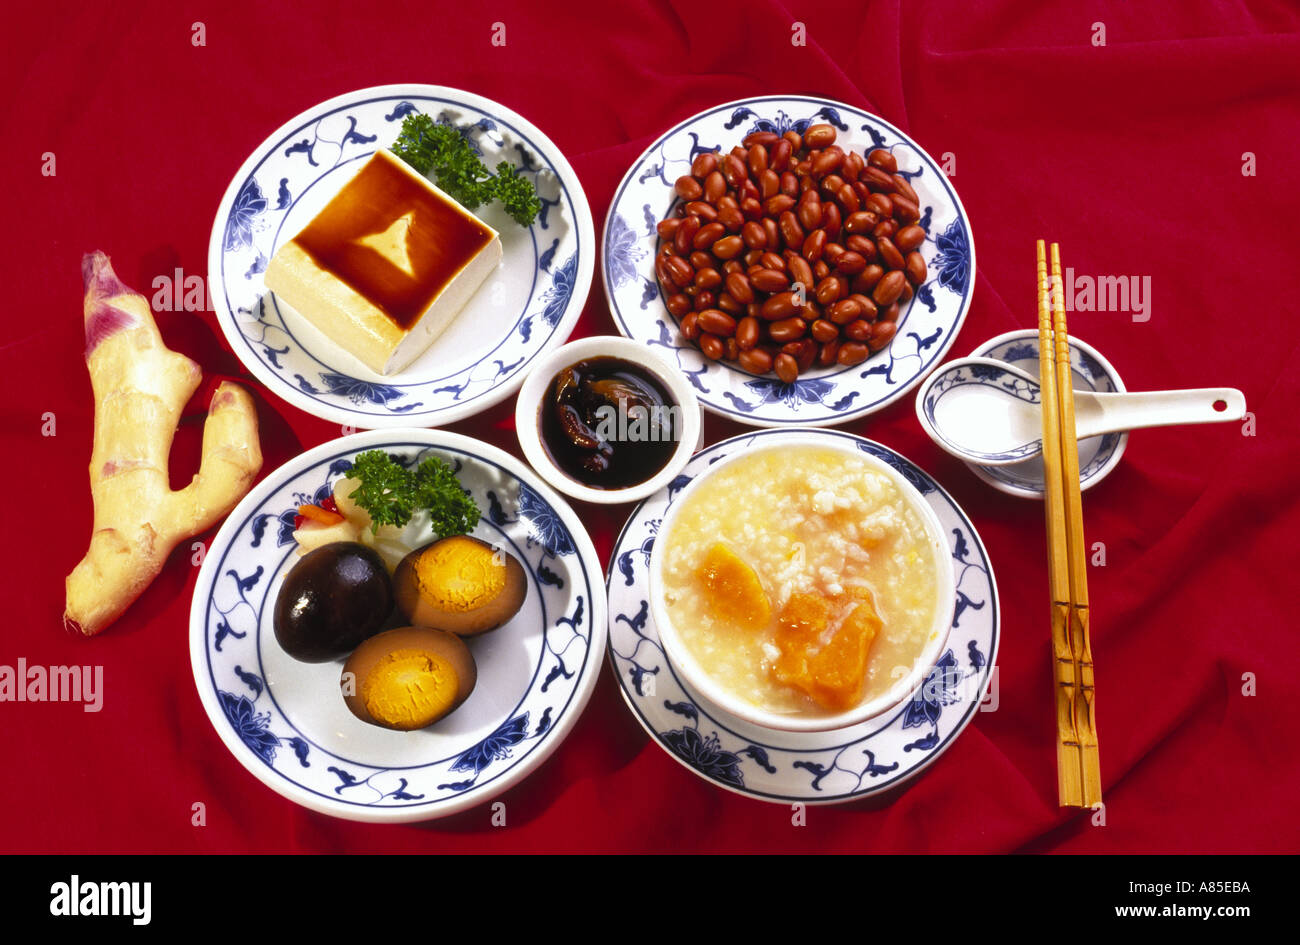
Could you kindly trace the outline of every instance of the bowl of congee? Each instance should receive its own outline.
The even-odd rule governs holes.
[[[736,452],[700,473],[671,503],[653,546],[650,563],[651,606],[665,654],[680,677],[704,699],[736,717],[767,728],[791,731],[824,731],[854,725],[889,711],[914,694],[945,645],[955,606],[953,565],[945,533],[932,509],[915,487],[887,463],[857,448],[857,441],[812,431],[790,431]]]

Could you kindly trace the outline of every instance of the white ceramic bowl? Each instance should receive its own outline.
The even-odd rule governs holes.
[[[563,345],[541,358],[525,379],[516,402],[515,421],[518,440],[528,462],[549,485],[570,497],[597,504],[614,504],[644,499],[670,483],[681,471],[700,444],[702,435],[702,414],[694,390],[684,374],[655,352],[639,342],[619,336],[591,336]],[[593,357],[615,357],[639,365],[659,379],[680,410],[682,426],[676,449],[667,463],[656,475],[637,485],[615,489],[592,488],[576,480],[552,461],[541,441],[540,418],[543,397],[556,373],[571,365]]]
[[[976,476],[999,491],[1024,498],[1042,499],[1045,491],[1042,455],[1021,462],[1002,466],[987,466],[966,462]],[[1118,372],[1098,350],[1070,334],[1069,339],[1074,389],[1101,392],[1125,392],[1126,388]],[[1126,431],[1087,438],[1078,442],[1081,490],[1087,490],[1101,481],[1117,466],[1125,451],[1130,434]],[[976,347],[970,354],[974,357],[987,357],[1006,362],[1038,376],[1039,341],[1037,329],[1022,329],[997,336]]]
[[[888,464],[856,448],[852,441],[834,445],[814,431],[791,431],[777,443],[736,452],[697,476],[673,501],[664,516],[649,559],[650,605],[665,655],[687,684],[707,700],[735,717],[768,729],[797,732],[827,731],[849,727],[885,713],[913,695],[919,687],[947,641],[955,609],[955,577],[946,534],[933,509],[913,485]],[[732,463],[764,452],[804,446],[830,449],[852,456],[890,479],[923,522],[936,563],[936,606],[929,639],[908,673],[897,680],[886,692],[842,713],[810,716],[794,716],[766,710],[733,694],[718,684],[700,665],[683,642],[663,602],[663,550],[667,545],[681,508],[693,492]]]

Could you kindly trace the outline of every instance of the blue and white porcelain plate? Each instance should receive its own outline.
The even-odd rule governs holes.
[[[808,96],[784,95],[739,100],[705,111],[671,129],[638,158],[620,184],[607,219],[602,240],[604,287],[614,320],[625,335],[665,350],[687,375],[706,409],[745,423],[761,426],[821,426],[842,423],[877,411],[904,395],[922,380],[952,346],[970,305],[975,277],[975,253],[969,223],[956,192],[936,162],[901,131],[879,117],[843,103]],[[836,126],[839,145],[865,152],[879,148],[888,149],[920,198],[922,221],[929,234],[921,249],[929,275],[901,316],[896,337],[888,347],[855,367],[816,368],[787,385],[772,375],[757,377],[734,364],[708,361],[680,332],[676,319],[668,312],[653,270],[659,239],[655,228],[677,202],[672,186],[701,152],[717,149],[727,152],[751,132],[798,130],[823,121]]]
[[[297,116],[266,139],[239,169],[220,204],[209,247],[209,285],[219,324],[234,352],[254,375],[276,395],[311,414],[359,429],[442,426],[491,406],[516,391],[534,358],[567,340],[586,300],[595,261],[594,227],[581,182],[559,150],[544,134],[511,110],[482,97],[453,89],[424,85],[394,85],[361,90],[336,97]],[[398,135],[404,116],[417,110],[461,129],[491,168],[506,159],[534,182],[544,205],[536,222],[522,229],[496,204],[478,208],[474,213],[500,232],[504,258],[447,329],[407,368],[390,376],[379,375],[333,343],[264,287],[263,274],[275,250],[300,230],[376,150],[389,147]]]
[[[985,700],[999,647],[1000,617],[997,589],[988,555],[972,523],[948,493],[916,465],[885,446],[841,431],[780,430],[739,435],[698,452],[678,479],[634,510],[615,547],[608,582],[611,662],[625,699],[645,729],[671,756],[710,783],[747,796],[778,803],[845,803],[895,787],[932,763],[964,729]],[[799,437],[802,443],[810,432],[834,443],[849,442],[896,468],[929,502],[948,535],[954,561],[956,605],[948,643],[913,698],[887,714],[852,727],[820,733],[781,732],[753,725],[713,707],[686,686],[665,657],[647,599],[650,554],[661,522],[669,506],[691,479],[717,460],[774,437]]]
[[[579,519],[565,503],[516,458],[471,438],[438,431],[409,429],[356,434],[318,446],[271,473],[231,513],[204,558],[191,608],[190,657],[200,698],[220,738],[249,772],[278,793],[310,809],[347,819],[372,822],[416,821],[444,816],[478,804],[516,784],[545,760],[572,728],[587,703],[599,673],[607,623],[601,564]],[[484,514],[473,535],[503,547],[521,561],[529,577],[523,609],[504,627],[468,641],[478,669],[477,685],[466,703],[429,729],[396,733],[361,722],[346,708],[338,687],[343,661],[307,665],[291,658],[277,645],[272,626],[274,603],[285,574],[296,562],[293,521],[298,504],[323,500],[358,453],[380,448],[406,465],[434,455],[452,464]],[[431,534],[405,536],[412,547],[429,541]]]

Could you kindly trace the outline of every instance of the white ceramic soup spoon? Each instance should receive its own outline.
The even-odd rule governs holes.
[[[989,358],[972,357],[954,360],[940,367],[923,385],[917,394],[916,407],[919,419],[931,438],[944,450],[961,459],[989,466],[1017,463],[1042,452],[1039,378],[1007,363]],[[1133,429],[1183,424],[1225,422],[1242,419],[1245,412],[1245,397],[1239,390],[1228,388],[1118,393],[1100,393],[1075,389],[1074,394],[1077,439]]]

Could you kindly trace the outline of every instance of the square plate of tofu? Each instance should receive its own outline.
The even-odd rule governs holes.
[[[588,296],[596,253],[590,209],[578,178],[555,144],[520,115],[480,96],[435,85],[394,85],[355,91],[326,101],[289,121],[265,140],[236,173],[219,206],[209,247],[209,279],[219,324],[238,358],[278,397],[316,416],[354,428],[435,427],[466,418],[512,395],[537,357],[567,340]],[[523,226],[496,200],[468,209],[390,149],[411,115],[423,115],[457,132],[487,169],[507,164],[536,191],[537,213]]]

